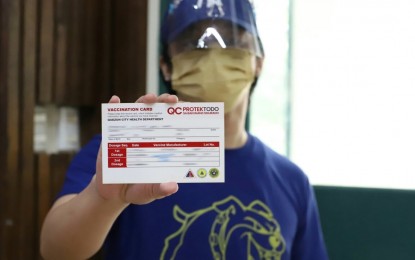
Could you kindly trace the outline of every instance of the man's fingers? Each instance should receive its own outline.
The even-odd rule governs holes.
[[[109,103],[120,103],[120,98],[118,96],[114,95],[110,98]]]
[[[150,93],[143,96],[142,96],[136,100],[136,103],[157,103],[155,102],[164,103],[177,103],[178,101],[178,97],[175,95],[171,95],[166,93],[159,96],[158,97],[154,94]]]
[[[140,97],[141,98],[137,99],[136,103],[153,103],[157,102],[157,96],[154,94],[150,93]]]
[[[165,94],[158,96],[158,101],[156,102],[169,103],[177,103],[178,101],[178,97],[175,95]]]
[[[165,100],[171,95],[167,93],[165,93],[160,95],[157,97],[157,102],[165,102]]]

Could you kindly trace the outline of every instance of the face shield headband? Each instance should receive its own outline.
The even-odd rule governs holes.
[[[263,57],[263,52],[256,25],[253,6],[250,1],[246,0],[176,0],[171,2],[167,11],[165,14],[161,32],[161,39],[163,44],[172,46],[171,56],[194,49],[217,48],[236,48],[248,50],[259,57]]]

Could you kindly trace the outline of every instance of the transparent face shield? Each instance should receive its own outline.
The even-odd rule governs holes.
[[[249,0],[185,0],[179,1],[175,0],[171,5],[162,28],[162,40],[168,47],[170,57],[188,51],[199,49],[220,48],[224,49],[229,48],[246,50],[259,57],[263,57],[263,52],[257,31],[253,8]]]

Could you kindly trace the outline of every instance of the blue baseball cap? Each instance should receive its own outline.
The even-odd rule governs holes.
[[[171,0],[165,13],[161,29],[161,41],[163,44],[167,44],[171,42],[182,32],[192,24],[204,20],[224,20],[240,26],[257,38],[259,38],[255,19],[254,9],[250,0]]]

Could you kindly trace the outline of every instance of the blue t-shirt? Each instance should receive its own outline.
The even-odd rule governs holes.
[[[225,183],[179,184],[179,191],[173,195],[146,205],[131,205],[124,210],[114,224],[105,242],[106,259],[231,259],[241,259],[324,260],[328,259],[319,220],[318,211],[313,191],[305,174],[294,164],[284,157],[273,151],[254,136],[249,135],[248,141],[242,148],[225,150]],[[77,154],[68,170],[63,188],[59,196],[80,192],[87,186],[94,174],[96,157],[102,137],[98,134]]]

